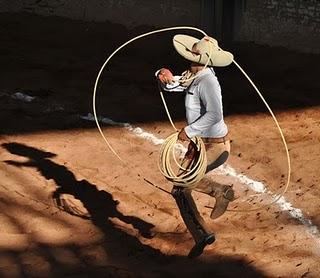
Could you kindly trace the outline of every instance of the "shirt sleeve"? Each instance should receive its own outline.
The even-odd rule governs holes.
[[[182,87],[178,81],[175,81],[171,84],[164,84],[160,82],[158,82],[162,90],[166,92],[184,92],[186,88],[183,85]],[[174,80],[178,80],[182,77],[180,76],[174,76]],[[156,78],[160,70],[158,70],[155,73]]]
[[[185,127],[185,132],[189,138],[196,136],[201,136],[202,132],[205,132],[206,130],[222,120],[223,119],[222,106],[221,89],[219,83],[211,79],[207,80],[203,80],[199,85],[199,96],[202,104],[206,112],[195,121],[189,125]]]

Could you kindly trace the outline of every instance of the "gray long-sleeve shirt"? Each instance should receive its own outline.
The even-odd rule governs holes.
[[[218,138],[225,136],[228,132],[228,129],[223,118],[223,111],[221,90],[220,85],[213,69],[211,68],[207,68],[202,70],[188,87],[178,86],[178,83],[172,84],[162,85],[163,89],[166,91],[186,92],[185,100],[186,116],[188,125],[184,128],[186,133],[190,138],[194,136]]]

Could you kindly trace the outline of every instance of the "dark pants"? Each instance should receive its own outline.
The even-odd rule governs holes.
[[[216,192],[223,189],[224,185],[216,183],[205,176],[196,186],[190,189],[184,187],[174,186],[171,192],[178,206],[181,215],[189,231],[193,237],[196,243],[200,241],[210,234],[211,234],[208,229],[202,217],[199,212],[192,196],[192,190],[198,191],[209,195],[214,197]],[[207,172],[221,165],[227,161],[229,155],[230,149],[230,141],[225,142],[216,144],[210,144],[206,145],[208,164],[207,168]],[[190,159],[193,155],[192,151],[192,147],[189,146],[188,150],[182,162],[182,166],[186,168],[190,167]]]

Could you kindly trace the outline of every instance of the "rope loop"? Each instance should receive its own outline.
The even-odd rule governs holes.
[[[195,146],[197,146],[196,154],[191,168],[185,168],[176,160],[175,149],[178,140],[178,136],[177,132],[167,138],[163,144],[160,153],[159,166],[160,170],[165,177],[176,185],[184,187],[192,188],[205,174],[207,163],[206,152],[205,147],[200,137],[193,138]],[[208,35],[202,30],[194,27],[186,26],[178,26],[155,30],[139,35],[129,40],[117,48],[106,60],[98,72],[94,86],[92,104],[93,102],[93,112],[95,121],[98,129],[103,139],[111,151],[119,160],[125,164],[125,162],[113,148],[102,131],[98,120],[96,108],[96,97],[97,89],[100,77],[105,67],[116,53],[126,46],[135,41],[144,37],[163,32],[178,30],[189,30],[198,32],[205,36]],[[281,128],[276,118],[268,104],[265,100],[260,92],[253,82],[245,72],[234,59],[233,62],[248,80],[267,108],[271,115],[280,134],[286,153],[288,169],[287,181],[281,193],[270,203],[253,209],[245,210],[229,210],[231,211],[244,212],[255,211],[263,209],[278,201],[287,191],[290,183],[291,169],[291,165],[288,147]],[[164,99],[161,91],[160,92],[168,117],[174,130],[177,131],[172,120]],[[176,174],[171,165],[172,158],[174,160],[179,174]],[[210,54],[207,62],[204,66],[207,67],[212,53],[212,48],[210,48]],[[189,81],[197,77],[195,76],[183,81]]]

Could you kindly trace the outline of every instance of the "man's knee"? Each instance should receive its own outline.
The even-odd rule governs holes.
[[[175,198],[176,198],[182,194],[181,189],[182,191],[181,187],[178,187],[174,186],[171,191],[172,196]]]
[[[229,155],[229,152],[228,151],[224,151],[216,160],[209,164],[208,165],[206,171],[206,173],[220,166],[225,163],[228,159]]]
[[[186,199],[186,197],[187,197],[189,193],[190,195],[190,190],[186,188],[177,186],[174,186],[171,191],[172,196],[176,199]]]

